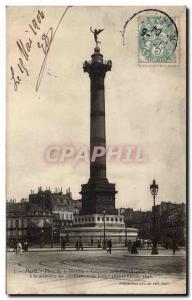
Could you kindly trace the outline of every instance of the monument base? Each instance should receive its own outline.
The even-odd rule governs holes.
[[[132,241],[137,239],[138,233],[138,229],[134,228],[126,228],[124,221],[124,216],[120,215],[105,215],[105,217],[101,214],[91,214],[89,215],[76,215],[74,218],[74,223],[72,227],[68,229],[66,233],[61,233],[61,239],[67,237],[68,243],[74,243],[77,241],[81,240],[84,245],[89,245],[96,246],[100,243],[103,246],[104,236],[106,240],[112,239],[113,247],[115,244],[121,245],[125,245],[126,241]]]
[[[82,188],[80,193],[82,196],[82,208],[80,211],[80,215],[95,214],[103,214],[104,209],[106,213],[106,214],[115,215],[119,214],[118,213],[117,209],[115,209],[115,196],[117,192],[115,188],[115,184],[111,183],[108,182],[107,178],[90,178],[87,184],[82,184]]]

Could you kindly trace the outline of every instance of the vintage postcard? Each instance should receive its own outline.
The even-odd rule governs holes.
[[[7,261],[6,284],[7,294],[122,295],[163,295],[167,294],[182,295],[187,294],[187,238],[186,159],[186,39],[186,8],[182,6],[143,6],[89,6],[7,6],[6,11],[6,36],[7,116],[6,139],[7,146],[6,241]]]

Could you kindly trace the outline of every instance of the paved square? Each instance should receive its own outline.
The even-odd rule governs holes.
[[[184,250],[177,251],[175,257],[170,250],[163,250],[159,252],[159,256],[151,256],[148,250],[139,251],[139,255],[130,255],[127,250],[116,250],[109,254],[102,250],[82,251],[58,251],[49,249],[49,251],[38,251],[23,253],[23,255],[17,255],[13,252],[7,253],[7,277],[8,275],[7,289],[8,293],[29,293],[34,294],[38,293],[49,294],[74,294],[78,293],[83,294],[113,294],[162,293],[185,293],[185,282],[186,276],[185,272],[186,266],[186,259]]]

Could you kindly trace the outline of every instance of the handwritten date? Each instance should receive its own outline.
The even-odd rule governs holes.
[[[46,33],[42,33],[40,37],[37,37],[41,30],[41,26],[42,22],[45,17],[43,10],[38,10],[36,17],[32,20],[30,24],[28,24],[28,30],[25,30],[29,35],[25,41],[21,39],[17,40],[16,44],[19,51],[20,55],[16,64],[15,68],[12,66],[10,66],[11,80],[13,83],[14,90],[17,91],[20,84],[22,83],[22,75],[29,76],[29,68],[28,64],[30,60],[31,56],[32,50],[35,46],[42,50],[43,56],[43,60],[38,76],[36,84],[36,91],[38,91],[44,72],[49,51],[55,35],[57,31],[59,26],[63,19],[67,11],[71,6],[67,6],[54,30],[51,26]],[[33,39],[36,37],[38,40]]]
[[[16,41],[16,44],[20,54],[20,57],[19,57],[16,65],[14,69],[13,66],[10,66],[11,75],[11,79],[13,83],[14,89],[16,92],[18,89],[18,85],[21,83],[22,79],[22,75],[24,74],[29,77],[29,71],[27,66],[27,62],[29,61],[32,48],[33,44],[33,40],[31,36],[24,42],[24,41],[20,39]],[[32,20],[31,24],[27,25],[29,26],[29,30],[26,30],[27,34],[29,31],[34,35],[38,34],[36,30],[40,30],[40,25],[43,19],[44,19],[44,15],[43,11],[39,10],[38,11],[36,18],[32,19]]]

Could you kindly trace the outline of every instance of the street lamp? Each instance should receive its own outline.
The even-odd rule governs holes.
[[[103,210],[104,220],[104,238],[103,245],[103,249],[106,249],[106,245],[105,236],[105,216],[106,212],[107,211]]]
[[[155,205],[155,198],[158,192],[158,186],[155,181],[154,179],[153,182],[150,186],[150,190],[153,197],[153,224],[152,228],[153,234],[153,243],[152,250],[151,254],[153,255],[154,254],[158,254],[157,242],[156,235],[156,221],[155,210],[156,212]]]

